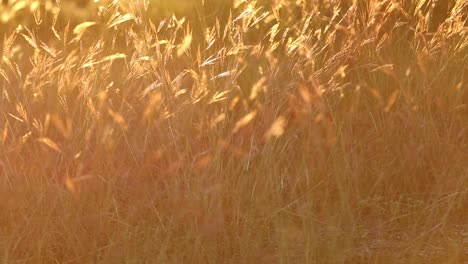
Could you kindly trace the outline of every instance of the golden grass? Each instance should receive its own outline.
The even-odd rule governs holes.
[[[0,260],[4,263],[463,263],[467,260],[468,122],[468,36],[467,1],[385,0],[353,1],[290,1],[274,0],[196,1],[173,6],[143,1],[97,1],[82,8],[73,2],[17,0],[0,7],[0,49],[3,55],[0,65]]]

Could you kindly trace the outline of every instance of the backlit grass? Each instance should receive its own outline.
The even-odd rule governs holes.
[[[468,120],[468,5],[467,1],[391,0],[348,1],[329,0],[303,1],[262,0],[208,1],[98,1],[94,2],[11,0],[0,8],[0,45],[3,56],[0,65],[0,259],[5,263],[462,263],[467,260]]]

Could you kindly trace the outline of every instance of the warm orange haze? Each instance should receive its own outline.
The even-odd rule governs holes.
[[[236,0],[130,1],[2,0],[0,10],[0,263],[309,263],[468,263],[468,2],[464,0]]]

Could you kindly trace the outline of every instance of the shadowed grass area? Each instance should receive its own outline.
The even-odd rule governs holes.
[[[467,258],[468,122],[468,66],[467,3],[463,1],[343,1],[201,1],[189,2],[101,1],[85,3],[23,0],[3,4],[0,35],[3,58],[0,63],[0,260],[6,263],[431,263],[461,263]]]

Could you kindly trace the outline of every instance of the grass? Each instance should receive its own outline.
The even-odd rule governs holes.
[[[83,3],[19,0],[0,7],[0,35],[3,58],[0,62],[0,256],[3,263],[459,263],[467,262],[468,118],[468,56],[467,5],[465,1],[399,1],[381,0],[359,1],[201,1],[176,5],[137,1]]]

